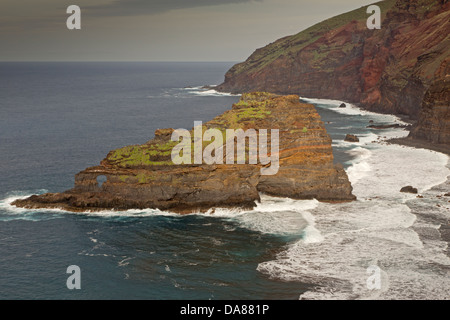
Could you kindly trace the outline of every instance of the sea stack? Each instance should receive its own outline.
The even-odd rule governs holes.
[[[260,192],[274,196],[337,202],[355,200],[352,187],[342,166],[334,164],[330,137],[314,106],[310,104],[300,103],[299,96],[293,95],[283,96],[262,92],[243,94],[240,100],[229,110],[203,125],[202,130],[219,129],[225,136],[226,129],[254,129],[257,133],[264,129],[279,129],[279,169],[275,175],[262,175],[260,170],[263,164],[215,164],[187,164],[177,165],[172,162],[171,151],[177,142],[170,140],[174,129],[165,129],[157,130],[153,139],[142,145],[133,145],[111,151],[99,165],[85,169],[76,175],[74,188],[61,193],[50,193],[15,201],[13,205],[28,208],[59,208],[70,211],[119,210],[152,208],[180,213],[204,212],[216,208],[253,208],[260,199]],[[103,175],[107,180],[100,185],[96,179]],[[202,144],[205,149],[209,144]]]

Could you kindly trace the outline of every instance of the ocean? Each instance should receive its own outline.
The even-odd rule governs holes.
[[[191,128],[195,121],[209,121],[239,100],[239,95],[224,94],[202,87],[222,83],[223,75],[234,63],[158,63],[154,62],[26,63],[0,63],[0,299],[320,299],[444,299],[450,296],[450,260],[447,254],[447,243],[440,238],[439,227],[447,223],[450,215],[450,198],[442,195],[450,191],[448,156],[432,151],[387,144],[386,139],[408,135],[404,129],[375,130],[366,127],[371,119],[377,124],[403,123],[398,117],[364,111],[350,104],[345,108],[338,108],[341,102],[302,97],[304,101],[315,104],[333,140],[335,161],[344,164],[358,200],[352,203],[334,204],[262,196],[262,201],[253,211],[219,210],[214,214],[178,215],[157,210],[131,210],[124,212],[71,213],[60,210],[24,210],[9,205],[13,200],[34,194],[65,191],[73,186],[75,173],[98,164],[110,150],[127,145],[144,143],[152,138],[157,128]],[[81,271],[81,289],[69,290],[66,285],[70,265],[78,265]],[[405,185],[414,185],[423,198],[398,192]],[[376,268],[380,279],[377,288],[370,288],[368,281]],[[346,133],[359,135],[360,143],[344,142]]]

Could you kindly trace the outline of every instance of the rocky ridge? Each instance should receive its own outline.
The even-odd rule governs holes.
[[[368,15],[365,7],[331,18],[295,35],[282,38],[262,48],[256,50],[247,60],[232,67],[226,74],[224,83],[216,88],[221,91],[237,93],[260,90],[282,94],[298,94],[304,97],[334,99],[351,102],[371,111],[406,116],[417,123],[410,137],[440,144],[450,144],[450,109],[449,104],[448,65],[450,53],[450,3],[446,0],[387,0],[376,3],[382,10],[382,25],[380,30],[370,30],[365,26]]]
[[[280,96],[273,94],[257,92],[243,95],[240,101],[229,110],[203,125],[202,132],[214,128],[223,133],[226,143],[226,129],[255,129],[258,133],[263,129],[279,129],[279,171],[274,175],[261,175],[261,167],[268,166],[260,163],[248,164],[248,149],[246,154],[247,164],[186,164],[176,165],[172,162],[171,151],[178,142],[170,140],[174,129],[165,129],[157,130],[153,139],[142,145],[128,146],[111,151],[99,165],[85,169],[76,175],[74,188],[61,193],[49,193],[15,201],[13,205],[26,208],[59,208],[70,211],[120,210],[152,208],[180,213],[189,213],[219,208],[253,208],[260,199],[260,192],[274,196],[307,199],[315,198],[321,201],[350,201],[356,199],[352,194],[352,187],[342,166],[333,164],[331,140],[314,106],[309,104],[300,103],[298,95]],[[97,180],[101,176],[106,177],[106,181],[100,185]],[[210,144],[203,142],[202,146],[203,150]],[[267,139],[270,141],[270,130]]]

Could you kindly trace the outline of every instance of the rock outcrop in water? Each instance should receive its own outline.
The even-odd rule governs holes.
[[[446,0],[387,0],[376,3],[382,10],[382,25],[380,30],[370,30],[365,26],[368,15],[365,7],[329,19],[295,35],[282,38],[256,51],[244,62],[233,66],[225,76],[225,82],[217,88],[222,91],[237,93],[258,90],[262,90],[282,94],[299,94],[304,97],[336,99],[358,104],[364,108],[377,112],[404,115],[419,121],[411,136],[436,143],[449,144],[450,116],[448,77],[448,64],[450,52],[450,3]]]
[[[279,129],[279,169],[276,175],[261,175],[262,164],[226,164],[191,164],[175,165],[171,158],[171,151],[178,142],[171,141],[173,129],[157,130],[153,139],[142,145],[134,145],[111,151],[99,166],[88,168],[76,175],[74,188],[65,192],[31,196],[26,199],[14,201],[13,205],[28,208],[60,208],[71,211],[102,210],[119,210],[153,208],[181,213],[189,213],[223,207],[253,208],[258,200],[260,192],[274,196],[308,199],[315,198],[322,201],[350,201],[356,199],[352,194],[352,187],[342,166],[334,164],[330,137],[313,105],[300,103],[298,95],[282,96],[265,93],[252,93],[243,95],[240,101],[233,105],[232,109],[204,124],[202,130],[216,128],[225,134],[225,129],[255,129],[258,133],[263,129]],[[106,176],[106,181],[101,185],[96,181],[99,176]],[[208,144],[202,144],[205,149]]]
[[[351,134],[347,134],[344,140],[344,141],[351,142],[358,142],[360,141],[358,137],[355,135]]]

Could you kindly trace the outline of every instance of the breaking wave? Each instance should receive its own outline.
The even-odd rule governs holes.
[[[382,138],[373,143],[367,141],[348,151],[354,158],[347,172],[358,200],[350,203],[340,204],[319,203],[316,207],[308,210],[314,227],[320,235],[318,241],[299,240],[277,255],[276,259],[259,264],[257,270],[271,278],[286,281],[310,282],[315,287],[301,295],[300,299],[447,299],[450,293],[450,278],[448,274],[450,259],[445,253],[447,244],[438,237],[425,239],[418,234],[417,230],[437,230],[441,224],[429,219],[420,219],[417,212],[441,217],[445,222],[450,216],[450,207],[447,201],[437,196],[439,192],[432,187],[446,182],[450,172],[447,166],[449,158],[445,155],[429,150],[406,147],[379,142]],[[380,269],[380,287],[375,290],[369,289],[367,283],[372,266]],[[400,188],[410,184],[417,188],[422,198],[418,199],[414,194],[400,193]],[[383,136],[392,137],[401,137],[405,135],[404,130],[383,131]],[[413,211],[413,203],[421,203],[420,211]],[[336,105],[341,102],[332,102]]]
[[[199,86],[195,87],[192,87],[184,88],[185,91],[191,94],[201,96],[217,97],[226,96],[240,96],[240,94],[234,94],[222,92],[217,91],[208,87],[207,88]]]
[[[311,223],[309,215],[305,217],[306,212],[316,207],[319,203],[315,200],[296,200],[270,197],[265,195],[261,195],[261,202],[257,204],[254,210],[224,209],[220,208],[204,213],[194,213],[190,216],[224,219],[236,223],[239,227],[258,232],[270,234],[288,236],[307,237],[312,231]],[[9,195],[0,201],[0,208],[4,213],[0,215],[0,220],[32,220],[37,221],[61,217],[64,215],[77,215],[101,218],[143,218],[159,216],[164,216],[182,218],[179,214],[155,209],[117,211],[111,210],[76,212],[72,212],[61,209],[29,209],[19,208],[11,204],[14,200],[26,198],[34,194],[42,194],[47,192],[47,190],[41,190],[35,193],[25,192],[17,192],[13,195]]]
[[[316,99],[310,98],[300,97],[300,99],[306,102],[316,105],[326,106],[330,110],[344,115],[365,116],[369,116],[375,119],[380,122],[399,123],[397,124],[406,125],[407,123],[403,121],[398,117],[394,115],[386,114],[381,114],[365,110],[362,109],[350,103],[345,102],[337,100],[325,99]],[[341,103],[345,103],[346,107],[344,108],[340,108]]]
[[[315,200],[296,200],[270,197],[262,195],[261,201],[254,210],[239,210],[217,209],[213,212],[197,213],[198,217],[210,217],[233,221],[233,226],[227,224],[223,232],[236,232],[236,226],[258,232],[291,237],[292,242],[272,260],[260,263],[256,269],[271,278],[286,281],[298,281],[311,283],[314,287],[298,298],[305,299],[447,299],[450,293],[450,278],[448,274],[450,259],[445,253],[448,245],[438,237],[424,238],[422,233],[436,231],[441,226],[436,217],[446,220],[450,218],[449,202],[438,197],[442,192],[432,187],[445,183],[450,173],[448,166],[448,156],[432,151],[389,144],[384,141],[388,138],[403,137],[408,133],[401,129],[382,130],[382,136],[373,132],[360,136],[360,141],[347,151],[353,158],[347,172],[358,200],[350,203],[339,204],[321,203]],[[171,216],[183,219],[178,214],[151,209],[145,210],[110,211],[72,213],[61,210],[32,210],[17,208],[10,204],[15,200],[48,190],[40,190],[36,192],[13,192],[0,201],[0,220],[38,220],[58,218],[68,214],[105,218]],[[395,116],[376,114],[362,110],[350,104],[345,108],[339,108],[340,101],[312,99],[302,99],[312,103],[321,104],[334,111],[357,116],[367,116],[380,122],[403,123]],[[372,290],[367,287],[368,271],[373,265],[380,269],[380,286],[378,290]],[[417,188],[422,199],[413,194],[399,193],[401,187],[411,185]],[[197,87],[183,89],[192,94],[208,95],[217,93]],[[337,141],[338,146],[345,146],[345,142]],[[428,217],[423,219],[418,212]]]

